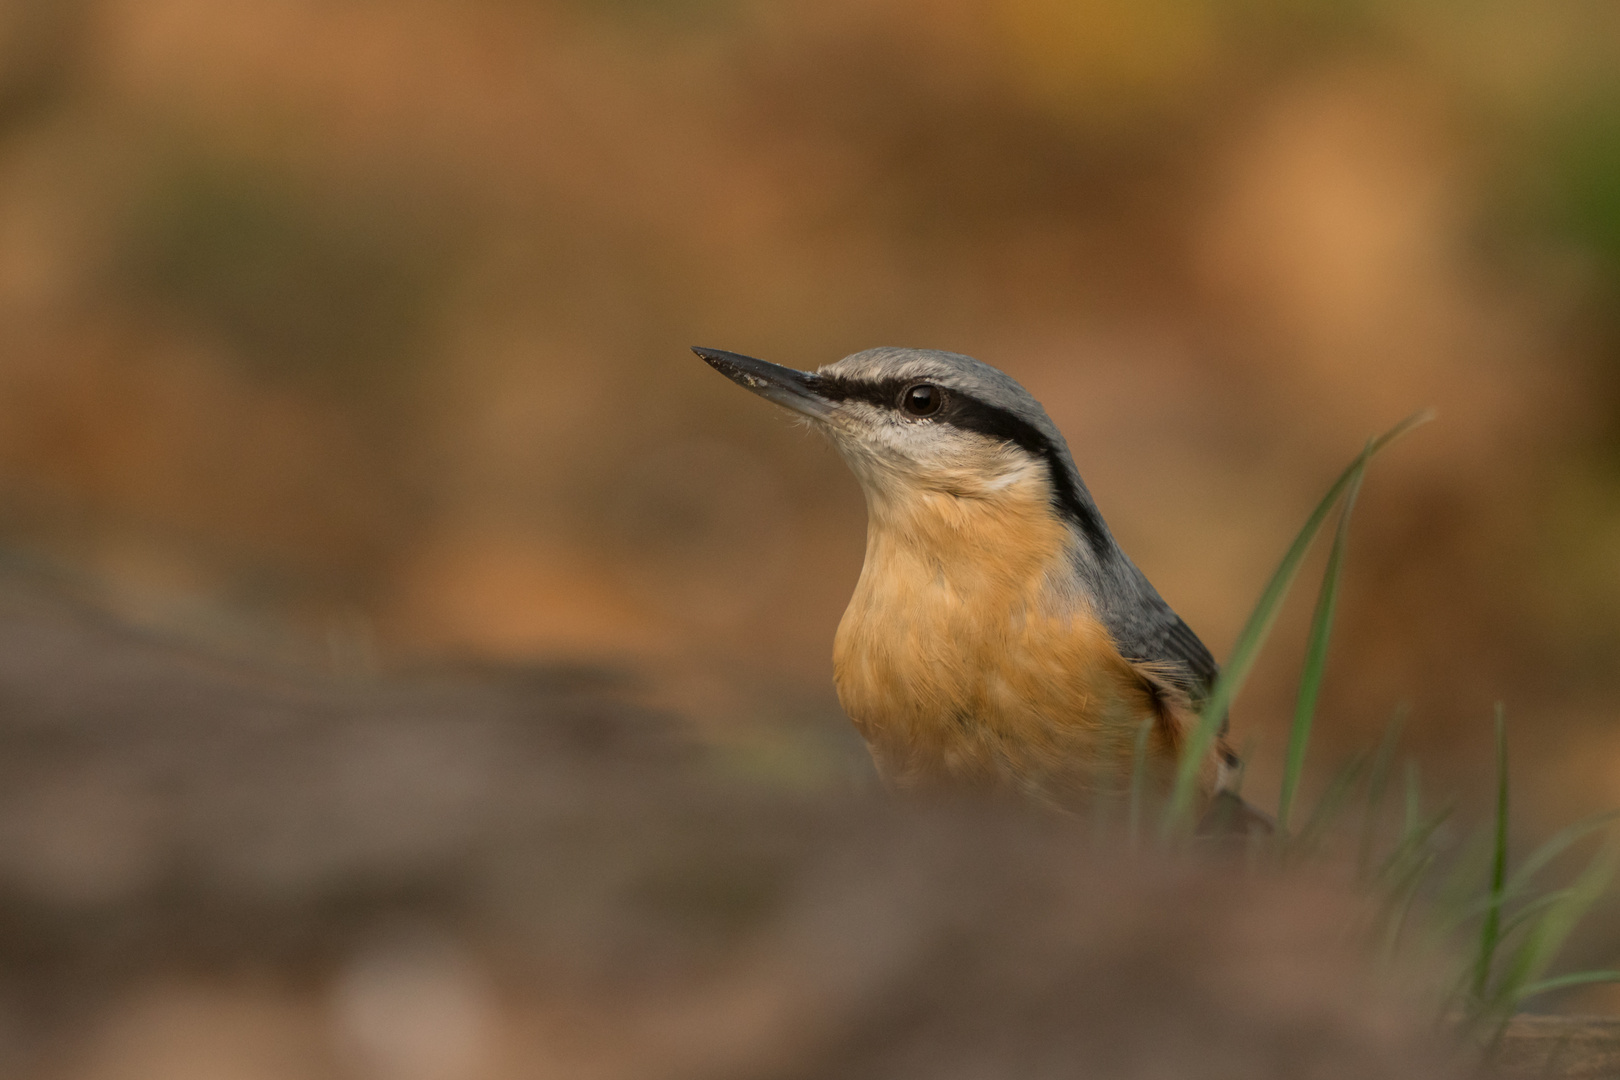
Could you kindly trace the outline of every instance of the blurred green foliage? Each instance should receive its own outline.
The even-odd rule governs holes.
[[[1562,234],[1602,260],[1616,287],[1620,289],[1620,95],[1613,99],[1588,105],[1562,126],[1556,138],[1551,164],[1555,174],[1553,224]]]
[[[151,302],[170,307],[222,337],[232,355],[258,376],[286,382],[353,404],[385,404],[410,384],[415,367],[431,352],[435,300],[442,293],[449,266],[445,239],[423,221],[380,198],[348,197],[304,183],[263,164],[184,157],[157,171],[145,198],[135,208],[124,241],[123,276]]]

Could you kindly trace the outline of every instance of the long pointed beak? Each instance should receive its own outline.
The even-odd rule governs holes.
[[[817,377],[805,372],[742,355],[721,350],[693,347],[692,351],[732,381],[779,405],[815,419],[823,418],[834,412],[835,404],[817,391]]]

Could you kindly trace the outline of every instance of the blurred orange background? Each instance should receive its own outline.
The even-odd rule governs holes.
[[[1620,8],[1591,0],[1307,4],[1282,0],[268,0],[12,0],[0,15],[0,537],[14,555],[79,574],[129,619],[221,648],[302,664],[373,669],[451,658],[573,659],[641,671],[651,694],[719,734],[802,724],[842,731],[830,677],[830,638],[860,566],[865,515],[856,484],[827,446],[718,377],[685,350],[702,343],[808,369],[879,343],[952,349],[1005,368],[1047,405],[1121,542],[1219,657],[1318,494],[1367,437],[1424,405],[1440,418],[1376,464],[1360,506],[1318,735],[1324,762],[1372,743],[1397,707],[1410,704],[1409,740],[1440,787],[1488,784],[1490,706],[1503,700],[1532,825],[1619,802],[1620,453]],[[1310,598],[1298,597],[1234,718],[1257,792],[1274,791]]]

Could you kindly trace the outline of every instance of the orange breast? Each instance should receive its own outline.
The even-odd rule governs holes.
[[[1066,570],[1073,534],[1051,515],[1043,484],[1010,487],[993,499],[963,499],[944,494],[922,495],[872,515],[864,568],[835,640],[835,677],[841,703],[868,742],[881,773],[895,786],[907,789],[941,786],[1009,789],[1068,806],[1100,790],[1117,790],[1129,775],[1135,736],[1142,722],[1158,716],[1152,696],[1116,648]],[[1162,766],[1171,749],[1156,735],[1152,752]]]

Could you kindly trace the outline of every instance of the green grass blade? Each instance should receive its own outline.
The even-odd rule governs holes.
[[[1533,916],[1553,904],[1562,902],[1572,895],[1570,887],[1537,896],[1514,911],[1513,915],[1504,919],[1499,935],[1500,940],[1506,939]],[[1438,924],[1444,930],[1453,930],[1468,920],[1485,912],[1489,907],[1493,898],[1488,893],[1449,910]]]
[[[1306,751],[1325,666],[1352,512],[1365,474],[1365,465],[1369,448],[1364,448],[1360,469],[1355,470],[1344,494],[1337,527],[1324,572],[1309,633],[1294,717],[1288,743],[1277,814],[1277,828],[1280,835],[1287,836],[1293,804],[1304,765]]]
[[[1489,828],[1470,832],[1448,859],[1449,865],[1432,902],[1432,926],[1437,938],[1451,939],[1461,927],[1482,916],[1490,902],[1490,896],[1480,890],[1480,882],[1488,879],[1494,851],[1492,832]],[[1474,953],[1470,950],[1467,960],[1465,977],[1459,991],[1466,994],[1472,983]]]
[[[1255,663],[1311,543],[1342,493],[1361,476],[1371,458],[1397,438],[1433,417],[1433,410],[1426,410],[1409,417],[1370,443],[1341,475],[1314,510],[1278,566],[1245,625],[1200,714],[1199,720],[1182,748],[1175,781],[1163,821],[1163,833],[1167,835],[1190,824],[1201,770],[1230,706]]]
[[[1608,886],[1620,861],[1620,849],[1612,840],[1599,850],[1559,903],[1549,905],[1528,932],[1510,960],[1506,971],[1486,1003],[1499,1015],[1509,1014],[1524,997],[1527,988],[1538,983],[1543,972],[1550,966],[1577,923]]]
[[[1504,919],[1500,934],[1502,939],[1506,939],[1532,918],[1554,905],[1563,903],[1574,897],[1575,893],[1571,886],[1532,899],[1516,910],[1511,917]]]
[[[1372,859],[1373,846],[1376,842],[1383,799],[1402,728],[1409,710],[1402,704],[1391,716],[1369,771],[1366,801],[1363,810],[1362,830],[1357,861],[1357,878],[1365,881]]]
[[[1609,825],[1620,817],[1620,809],[1593,815],[1567,826],[1537,848],[1515,873],[1506,886],[1506,893],[1510,897],[1522,891],[1538,871],[1580,839]]]
[[[1426,820],[1417,822],[1410,828],[1385,861],[1377,876],[1381,880],[1397,879],[1413,860],[1425,857],[1429,852],[1430,841],[1451,816],[1453,808],[1448,806]]]
[[[1435,836],[1452,815],[1454,807],[1447,805],[1425,819],[1422,814],[1421,799],[1417,764],[1408,759],[1406,773],[1405,817],[1403,828],[1394,847],[1386,857],[1374,876],[1375,881],[1386,884],[1403,880],[1413,865],[1421,863],[1432,863],[1434,859],[1433,842]]]
[[[1542,980],[1526,985],[1520,990],[1519,999],[1521,1001],[1537,995],[1571,987],[1599,983],[1611,983],[1620,982],[1620,970],[1590,970]]]
[[[1503,708],[1499,702],[1495,711],[1495,739],[1497,774],[1497,785],[1493,840],[1493,856],[1487,907],[1482,924],[1474,968],[1473,991],[1476,998],[1484,999],[1496,950],[1501,940],[1501,917],[1506,881],[1508,815],[1508,771]]]
[[[1383,953],[1386,960],[1393,960],[1397,954],[1402,936],[1413,901],[1424,878],[1434,863],[1435,857],[1431,851],[1419,849],[1419,853],[1391,884],[1387,892]]]
[[[1329,829],[1342,811],[1368,764],[1364,755],[1357,755],[1336,773],[1297,836],[1288,845],[1291,856],[1297,858],[1310,856],[1319,848]]]
[[[1404,822],[1401,836],[1403,841],[1421,821],[1421,789],[1418,763],[1414,758],[1408,758],[1405,762],[1404,785]]]

